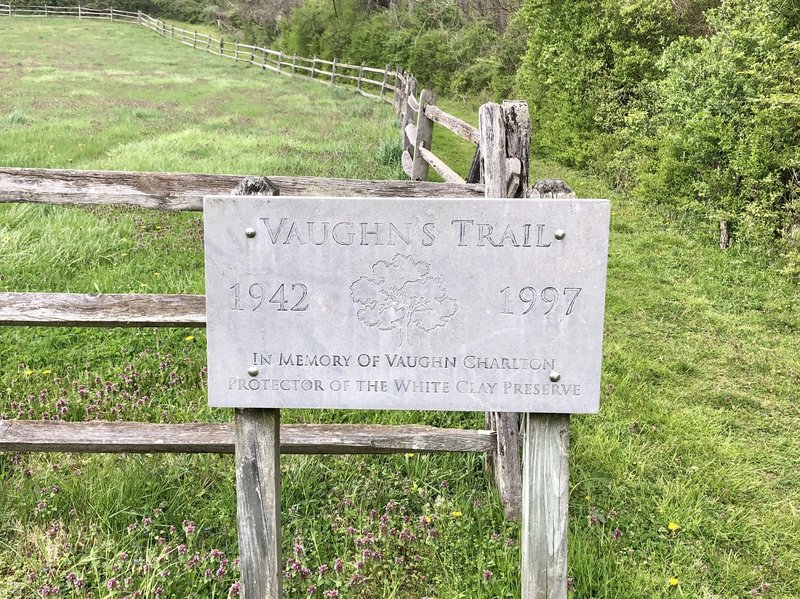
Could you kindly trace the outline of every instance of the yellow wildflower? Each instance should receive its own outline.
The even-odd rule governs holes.
[[[679,584],[679,580],[677,578],[673,577],[672,577],[668,579],[668,584],[673,587],[678,585]]]
[[[680,525],[673,521],[670,521],[668,525],[668,529],[672,532],[674,532],[680,529]]]
[[[24,371],[24,375],[26,376],[30,376],[35,372],[29,369],[27,369]]]
[[[405,453],[405,457],[408,458],[412,457],[416,454],[409,452],[407,453]]]
[[[454,511],[450,514],[455,518],[458,518],[464,515],[463,514],[461,511]]]
[[[52,372],[52,370],[48,369],[46,369],[42,371],[42,374],[51,374]]]
[[[192,335],[190,335],[185,337],[185,341],[190,342],[194,340],[194,336]]]

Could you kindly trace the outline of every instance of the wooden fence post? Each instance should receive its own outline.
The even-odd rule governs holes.
[[[48,6],[46,3],[44,6],[44,12],[45,18],[48,18]]]
[[[293,53],[292,60],[291,71],[291,75],[294,79],[295,75],[295,71],[297,55]]]
[[[419,109],[416,124],[416,139],[414,152],[411,178],[415,181],[427,181],[429,166],[427,161],[425,161],[419,149],[420,146],[430,149],[431,145],[433,130],[433,121],[424,114],[425,108],[428,104],[435,104],[436,98],[435,92],[427,89],[423,89],[419,98]]]
[[[567,599],[567,544],[569,489],[569,414],[525,414],[522,521],[521,540],[522,599]]]
[[[364,65],[363,62],[360,66],[358,78],[357,83],[357,88],[360,92],[361,91],[363,75],[364,71]]]
[[[281,73],[283,59],[283,55],[282,51],[279,52],[277,68],[278,69],[278,73]]]
[[[314,79],[316,71],[316,67],[317,57],[318,56],[314,55],[312,63],[311,78]]]
[[[331,86],[335,86],[336,72],[336,66],[337,60],[334,56],[331,71]]]
[[[402,91],[403,89],[400,84],[401,79],[403,75],[403,68],[399,66],[396,66],[395,80],[393,90],[393,105],[395,110],[396,116],[400,116],[402,109]]]
[[[237,521],[239,540],[242,595],[243,599],[280,598],[282,594],[282,565],[280,524],[280,409],[236,409],[235,414],[236,433],[235,438]]]
[[[78,15],[80,21],[82,18],[82,9],[80,3],[78,5]]]
[[[197,32],[196,29],[193,33],[193,48],[197,49]]]
[[[515,197],[519,186],[526,188],[529,158],[530,123],[525,103],[515,103],[503,106],[489,102],[480,107],[479,118],[481,165],[482,178],[485,184],[485,197],[508,198],[510,190]],[[497,450],[491,458],[489,468],[493,473],[507,519],[519,519],[521,510],[521,466],[519,440],[519,415],[514,413],[494,413],[486,417],[487,426],[497,432]],[[515,155],[509,157],[509,147]]]
[[[110,17],[110,21],[113,22],[114,20],[114,10],[112,5],[109,10]]]
[[[384,68],[383,78],[381,86],[380,96],[383,97],[385,96],[386,87],[388,78],[388,72],[390,69],[390,65],[386,65],[385,70]]]
[[[267,53],[266,48],[262,48],[262,70],[266,71],[267,67]]]
[[[222,38],[220,38],[219,45],[219,54],[220,56],[224,56],[224,39]]]
[[[507,517],[522,516],[522,599],[567,599],[567,545],[569,480],[568,447],[569,416],[560,414],[525,414],[524,463],[520,485],[519,442],[519,418],[517,414],[495,413],[489,419],[496,429],[498,446],[494,465],[495,475]],[[487,104],[481,107],[479,115],[481,170],[487,197],[526,197],[529,173],[530,122],[527,105],[523,102],[507,101],[503,105]]]
[[[175,39],[174,32],[174,25],[171,25],[170,36],[170,37],[173,41]]]
[[[137,25],[141,26],[142,14],[140,10],[137,10]]]
[[[403,143],[403,150],[410,152],[413,147],[407,137],[405,129],[411,119],[412,108],[409,105],[408,100],[409,96],[416,96],[416,90],[417,84],[416,80],[412,75],[408,74],[405,82],[402,107],[401,132]]]
[[[235,449],[238,540],[240,552],[241,590],[243,599],[282,599],[283,568],[281,545],[280,482],[280,409],[235,409]],[[247,178],[233,191],[234,195],[279,195],[279,189],[266,178]]]
[[[235,45],[234,59],[236,63],[237,62],[239,61],[239,56],[240,48],[238,40],[237,42],[236,40]]]

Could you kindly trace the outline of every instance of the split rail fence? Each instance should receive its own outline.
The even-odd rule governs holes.
[[[142,13],[74,8],[0,6],[0,16],[74,17],[134,22],[183,44],[284,75],[301,76],[331,85],[349,83],[361,94],[391,102],[400,120],[403,145],[402,164],[411,181],[373,181],[302,177],[269,177],[283,195],[395,197],[525,197],[528,193],[530,130],[529,110],[524,102],[489,103],[480,107],[477,128],[437,108],[432,90],[417,91],[417,81],[410,73],[286,55],[273,50],[224,41],[169,25]],[[522,518],[522,598],[565,599],[568,495],[568,416],[526,414],[523,418],[526,434],[520,434],[520,415],[511,413],[486,414],[486,430],[442,429],[428,426],[292,425],[280,427],[280,452],[303,453],[485,452],[508,518]],[[201,211],[203,195],[230,194],[242,176],[31,169],[0,166],[0,203],[27,202],[55,205],[124,205],[170,211]],[[40,422],[0,420],[0,451],[234,453],[236,444],[234,424],[159,424],[120,422]],[[204,296],[131,294],[0,293],[0,325],[29,326],[148,327],[197,327],[206,325]],[[435,123],[476,145],[476,154],[465,180],[431,151],[432,130]],[[446,182],[428,182],[429,167],[433,168]],[[377,87],[377,94],[364,91],[367,86]],[[527,456],[523,474],[521,452]],[[364,75],[379,75],[380,81]]]
[[[23,18],[27,17],[92,19],[136,24],[188,47],[286,76],[300,77],[330,86],[343,85],[366,97],[383,100],[392,103],[400,120],[403,145],[402,164],[404,172],[411,180],[428,180],[430,167],[445,181],[450,183],[479,182],[480,178],[477,154],[465,179],[433,152],[431,147],[433,124],[437,123],[458,136],[479,146],[479,129],[436,107],[436,94],[431,90],[418,90],[417,79],[410,73],[404,73],[402,68],[379,68],[363,65],[355,65],[317,57],[309,58],[230,40],[175,26],[142,12],[122,11],[113,8],[99,9],[42,5],[38,6],[23,6],[0,4],[0,16]],[[515,177],[522,174],[515,171]]]

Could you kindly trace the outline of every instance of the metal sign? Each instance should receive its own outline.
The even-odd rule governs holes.
[[[211,406],[503,411],[557,413],[590,413],[599,411],[601,353],[610,208],[606,200],[422,199],[215,196],[204,199],[209,396]]]

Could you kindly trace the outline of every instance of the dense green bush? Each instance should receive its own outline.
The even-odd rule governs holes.
[[[786,255],[796,255],[800,240],[800,69],[800,5],[779,0],[742,0],[663,2],[656,0],[609,0],[597,1],[528,0],[517,17],[528,30],[528,46],[515,81],[515,93],[530,101],[536,152],[566,163],[596,169],[647,202],[667,202],[712,218],[732,221],[741,239],[762,240],[778,237]]]
[[[501,69],[495,54],[499,50],[501,38],[486,21],[466,19],[458,10],[456,4],[447,4],[433,16],[420,9],[409,16],[406,11],[378,9],[370,10],[363,0],[338,0],[335,5],[327,0],[309,0],[293,11],[283,24],[276,44],[284,51],[306,56],[316,55],[328,59],[336,58],[349,63],[382,66],[387,64],[398,65],[414,73],[421,85],[435,89],[439,93],[473,94],[492,90],[494,81]]]
[[[636,191],[645,198],[652,199],[665,196],[682,205],[695,205],[707,214],[737,221],[744,232],[754,237],[789,237],[800,222],[800,206],[797,201],[800,180],[800,38],[796,8],[793,21],[786,5],[763,0],[745,2],[735,0],[724,2],[719,9],[707,14],[715,35],[695,40],[684,39],[675,43],[664,55],[665,78],[656,85],[655,99],[660,108],[652,118],[652,137],[639,145],[649,151],[641,153]]]

